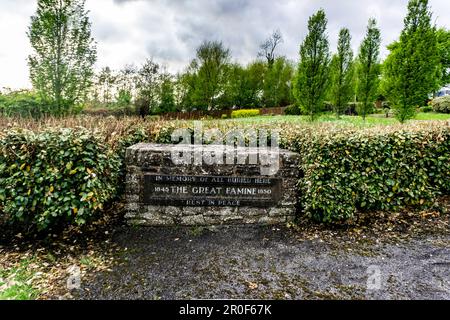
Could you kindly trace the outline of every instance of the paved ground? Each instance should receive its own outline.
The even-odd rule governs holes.
[[[376,241],[360,242],[347,246],[316,240],[299,240],[293,231],[268,227],[232,227],[216,230],[182,229],[134,228],[124,227],[115,233],[113,241],[126,250],[121,258],[126,262],[117,266],[112,271],[95,275],[94,280],[83,284],[82,289],[72,295],[76,298],[85,299],[231,299],[237,298],[252,299],[450,299],[450,234],[427,236],[407,240],[397,244]]]

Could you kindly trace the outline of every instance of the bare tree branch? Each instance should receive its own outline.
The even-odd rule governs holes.
[[[270,67],[272,66],[274,62],[276,57],[275,55],[275,51],[279,44],[283,43],[283,38],[281,33],[278,29],[272,33],[272,34],[265,42],[260,45],[260,51],[258,52],[258,56],[266,58],[269,66]]]

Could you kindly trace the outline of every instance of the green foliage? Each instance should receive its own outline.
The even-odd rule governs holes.
[[[435,112],[441,113],[445,113],[450,114],[450,96],[443,96],[445,97],[440,97],[433,99],[433,101],[431,103],[432,107]]]
[[[445,29],[441,28],[436,31],[437,43],[439,54],[440,60],[441,78],[440,85],[444,86],[450,83],[450,30]]]
[[[139,125],[135,126],[129,128],[122,136],[119,140],[116,151],[123,162],[125,156],[125,152],[127,148],[135,144],[149,141],[149,137],[144,127]]]
[[[0,266],[0,300],[35,300],[39,293],[37,289],[32,286],[31,282],[33,281],[34,273],[29,269],[30,264],[35,263],[34,259],[22,259],[19,266],[8,269],[2,269]],[[8,279],[9,279],[12,283],[8,285]]]
[[[347,109],[347,105],[351,101],[354,92],[353,85],[353,53],[351,47],[351,36],[349,30],[345,28],[340,30],[337,54],[334,55],[331,62],[330,72],[331,86],[330,90],[332,103],[335,112],[338,117]]]
[[[121,71],[116,71],[107,66],[103,68],[95,75],[93,85],[90,90],[89,95],[89,105],[90,109],[97,109],[101,108],[108,109],[123,109],[128,114],[132,113],[133,106],[134,94],[138,92],[137,85],[140,79],[137,68],[132,65],[127,65]]]
[[[388,98],[392,102],[397,119],[402,123],[414,117],[417,108],[424,105],[428,98],[429,94],[435,91],[439,88],[440,76],[440,61],[435,28],[432,24],[432,15],[428,6],[428,0],[410,0],[408,6],[408,13],[404,21],[404,28],[398,41],[389,46],[391,52],[385,63],[385,78],[387,89]]]
[[[96,50],[94,42],[91,36],[91,26],[85,7],[85,0],[39,0],[36,14],[31,19],[31,24],[28,34],[31,45],[33,49],[33,54],[29,56],[30,77],[33,85],[43,100],[51,102],[53,114],[62,115],[71,112],[73,107],[84,102],[93,76],[93,66],[96,60]]]
[[[314,120],[320,111],[323,104],[327,85],[330,57],[328,37],[326,33],[327,23],[325,12],[320,10],[308,19],[308,34],[305,39],[300,48],[300,61],[298,67],[296,78],[294,81],[294,95],[298,104],[302,109],[304,113],[309,115],[311,121]]]
[[[380,30],[378,29],[376,19],[370,18],[368,24],[366,34],[360,47],[357,62],[356,72],[357,78],[357,92],[358,98],[361,103],[358,109],[358,114],[362,116],[364,120],[367,114],[371,113],[374,107],[373,105],[378,91],[380,68],[379,58],[381,38]]]
[[[245,67],[237,63],[231,64],[227,62],[229,58],[221,62],[218,67],[209,62],[204,62],[202,67],[196,58],[186,72],[178,76],[175,85],[176,98],[178,109],[187,111],[198,110],[229,109],[233,107],[246,108],[257,108],[262,106],[271,107],[289,105],[293,101],[291,86],[293,74],[293,65],[283,57],[275,59],[270,67],[262,61],[254,61]],[[214,92],[214,96],[209,98],[207,92]],[[212,82],[206,78],[213,78]],[[206,72],[205,68],[212,70]]]
[[[304,176],[299,181],[300,194],[303,213],[319,221],[327,222],[340,221],[354,218],[358,211],[379,210],[390,212],[398,210],[408,205],[421,206],[431,205],[436,196],[442,194],[450,194],[450,130],[448,126],[435,126],[437,127],[405,130],[383,130],[339,132],[328,131],[320,134],[291,130],[284,138],[286,147],[302,154],[301,167]]]
[[[425,106],[420,108],[420,112],[425,113],[433,112],[434,110],[432,106]]]
[[[260,110],[258,109],[244,109],[242,110],[236,110],[231,113],[231,118],[243,118],[259,116],[260,114]]]
[[[130,91],[122,89],[123,90],[120,90],[116,98],[116,102],[119,107],[126,107],[131,105],[132,99],[132,94]]]
[[[194,99],[199,107],[204,110],[209,110],[217,108],[216,100],[219,93],[226,82],[226,76],[227,68],[230,58],[230,50],[224,47],[223,42],[206,41],[201,44],[197,50],[197,58],[190,64],[195,76],[195,83],[193,95]]]
[[[223,93],[218,101],[217,101],[221,107],[228,108],[235,106],[246,108],[251,108],[258,107],[260,103],[259,93],[261,89],[266,69],[262,63],[255,62],[251,64],[246,68],[244,68],[238,64],[233,64],[227,68],[227,78]]]
[[[301,109],[296,105],[294,104],[289,106],[284,110],[285,115],[301,115]]]
[[[450,129],[447,122],[450,115],[429,113],[419,115],[419,119],[441,119],[446,121],[436,122],[416,122],[403,126],[380,126],[394,124],[395,118],[369,117],[364,121],[359,117],[342,116],[339,120],[331,114],[319,118],[320,124],[308,124],[306,116],[262,117],[204,121],[204,128],[218,128],[223,132],[238,128],[280,129],[282,146],[300,154],[302,174],[299,178],[299,194],[304,213],[319,220],[328,222],[353,218],[359,210],[382,210],[391,212],[409,205],[419,206],[431,204],[436,196],[450,193]],[[155,120],[76,117],[69,119],[44,119],[34,123],[19,119],[18,125],[27,126],[40,134],[23,131],[5,132],[0,141],[0,207],[10,220],[45,230],[51,226],[85,222],[106,203],[110,202],[123,192],[123,178],[125,173],[123,162],[126,147],[140,142],[172,143],[171,134],[178,128],[193,128],[193,121],[161,121]],[[258,115],[259,111],[237,110],[234,116]],[[42,129],[54,125],[75,128],[54,130]],[[78,126],[94,129],[100,134],[94,135]]]
[[[271,67],[267,69],[264,77],[263,94],[262,102],[267,107],[277,107],[289,105],[292,101],[290,83],[292,79],[294,71],[292,64],[283,57],[273,60]]]
[[[41,97],[33,92],[27,91],[16,91],[18,92],[13,92],[3,95],[0,94],[0,114],[4,116],[11,117],[19,116],[20,117],[27,117],[40,118],[44,116],[52,114],[53,110],[51,103],[43,101]]]
[[[86,130],[80,129],[71,129],[48,130],[37,134],[30,131],[9,131],[0,141],[0,205],[10,221],[42,231],[57,226],[63,226],[73,224],[81,225],[93,218],[94,214],[102,209],[104,205],[113,199],[116,195],[120,166],[121,162],[118,156],[113,153],[109,147],[100,141],[98,137]]]
[[[113,103],[113,94],[114,86],[117,80],[117,76],[114,72],[110,67],[103,67],[97,76],[96,83],[95,82],[96,87],[95,89],[99,91],[99,96],[95,97],[98,99],[105,105],[109,105]]]
[[[175,99],[174,94],[174,88],[172,80],[170,76],[171,75],[165,74],[163,77],[160,88],[160,101],[158,110],[157,114],[162,114],[176,111]]]
[[[177,105],[179,110],[184,111],[191,111],[197,108],[195,97],[196,87],[196,80],[197,78],[195,72],[190,68],[183,73],[177,75],[177,78],[175,84],[176,99]]]
[[[158,111],[158,94],[160,86],[160,76],[159,72],[160,68],[160,65],[150,59],[147,59],[137,73],[137,81],[136,85],[137,93],[137,98],[136,105],[139,110],[139,113],[144,116],[151,114],[156,114]]]

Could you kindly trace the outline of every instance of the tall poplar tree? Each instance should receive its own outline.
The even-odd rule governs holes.
[[[381,69],[379,59],[381,39],[381,33],[374,18],[370,18],[368,24],[366,33],[359,50],[357,66],[357,92],[360,104],[357,112],[365,119],[368,113],[373,109],[373,105],[376,98],[377,91],[379,84],[379,78]]]
[[[315,119],[322,107],[326,91],[329,70],[330,58],[328,35],[326,34],[327,22],[325,13],[322,9],[309,18],[308,25],[309,32],[300,48],[300,59],[297,74],[294,83],[294,95],[303,112],[309,115],[311,121]]]
[[[39,0],[36,14],[31,17],[31,24],[28,35],[32,48],[34,52],[29,56],[30,78],[34,87],[43,99],[54,106],[54,112],[58,114],[64,114],[70,111],[72,107],[84,100],[91,85],[93,74],[93,66],[96,60],[96,47],[91,34],[91,24],[88,17],[88,13],[85,9],[85,0]]]
[[[429,95],[438,89],[440,81],[441,65],[435,27],[432,23],[432,14],[428,5],[428,0],[410,0],[408,4],[408,12],[404,22],[404,28],[401,33],[399,41],[389,46],[391,52],[385,63],[384,71],[389,95],[389,99],[393,105],[397,119],[402,123],[415,116],[417,107],[424,105]]]
[[[351,38],[350,31],[346,28],[340,29],[337,52],[333,57],[331,63],[330,74],[331,86],[330,90],[332,103],[334,107],[334,111],[338,117],[345,111],[345,109],[352,98],[353,89],[352,85],[353,81],[353,52],[351,48]]]
[[[440,83],[442,86],[450,84],[450,30],[445,29],[443,28],[438,29],[436,34],[437,36],[438,47],[441,64],[441,79]]]

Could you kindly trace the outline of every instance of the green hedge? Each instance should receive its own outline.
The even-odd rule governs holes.
[[[450,96],[443,96],[445,97],[441,97],[433,99],[431,103],[432,106],[434,111],[440,113],[450,113]]]
[[[425,113],[429,113],[434,111],[433,107],[431,106],[424,106],[419,109],[421,111],[419,112]]]
[[[259,116],[260,114],[260,110],[258,109],[245,109],[241,110],[238,110],[232,111],[231,116],[231,118],[242,118]]]
[[[287,107],[286,108],[284,112],[285,115],[302,115],[301,108],[296,105],[291,105]]]
[[[290,139],[283,138],[285,146],[300,153],[302,157],[301,165],[303,177],[299,180],[300,202],[303,213],[319,221],[328,222],[347,220],[355,217],[356,212],[372,210],[395,211],[409,205],[420,206],[431,205],[438,194],[450,194],[450,127],[445,125],[427,128],[398,130],[386,129],[364,130],[348,132],[332,132],[316,134],[307,130],[289,133]]]
[[[44,116],[49,115],[53,113],[53,109],[51,105],[47,103],[40,98],[34,93],[27,91],[20,91],[18,92],[14,92],[4,95],[0,95],[0,115],[10,117],[25,117],[40,118]]]
[[[0,139],[0,206],[10,222],[15,222],[40,231],[56,226],[72,224],[82,225],[88,221],[109,202],[116,196],[121,163],[120,157],[116,154],[95,135],[83,128],[50,130],[37,134],[30,131],[10,131]]]
[[[430,206],[439,194],[450,194],[450,123],[443,121],[364,129],[352,127],[341,127],[323,123],[316,125],[284,123],[276,124],[281,134],[282,147],[298,152],[301,157],[301,175],[298,182],[301,213],[323,222],[340,221],[353,218],[361,211],[380,210],[391,212],[409,205]],[[28,131],[10,131],[0,135],[0,210],[9,220],[42,230],[58,225],[82,224],[90,220],[105,204],[110,203],[122,193],[124,172],[123,161],[125,148],[141,141],[156,141],[162,143],[171,143],[170,136],[174,129],[182,127],[191,128],[192,122],[171,122],[146,123],[134,122],[120,129],[117,122],[108,129],[104,128],[101,137],[86,129],[75,127],[71,129],[50,129],[35,133]],[[210,123],[225,132],[236,127],[238,123],[223,121]],[[260,128],[271,130],[273,124],[261,124]]]

